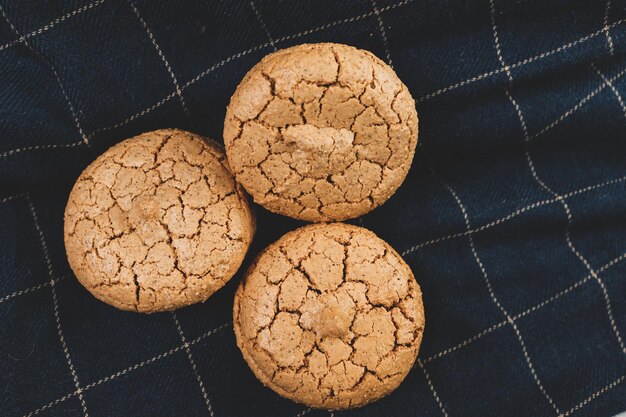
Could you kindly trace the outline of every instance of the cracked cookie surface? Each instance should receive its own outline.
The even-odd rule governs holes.
[[[398,188],[408,173],[417,144],[418,120],[414,101],[407,88],[388,65],[369,52],[342,44],[322,43],[299,45],[270,54],[248,72],[232,96],[225,118],[224,141],[229,162],[236,176],[256,202],[273,212],[308,221],[337,221],[360,216],[385,202]]]
[[[181,130],[165,129],[143,134],[124,141],[108,149],[84,170],[71,191],[65,211],[64,238],[69,264],[82,285],[97,298],[120,309],[143,312],[171,310],[205,300],[228,281],[238,269],[252,240],[255,228],[254,219],[242,188],[235,182],[227,164],[225,155],[218,144],[205,141],[202,137]]]
[[[251,369],[262,383],[284,397],[316,408],[341,409],[361,406],[381,398],[396,389],[413,366],[421,343],[425,323],[421,291],[410,269],[397,252],[367,229],[340,223],[307,226],[288,233],[266,248],[250,267],[235,296],[233,318],[237,343]]]

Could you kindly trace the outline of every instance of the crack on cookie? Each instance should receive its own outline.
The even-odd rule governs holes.
[[[133,274],[133,280],[135,287],[135,309],[139,310],[138,309],[140,299],[140,295],[141,287],[138,282],[137,274]]]

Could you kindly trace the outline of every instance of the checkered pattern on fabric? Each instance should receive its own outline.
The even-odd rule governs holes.
[[[0,414],[10,416],[323,416],[611,416],[626,408],[626,1],[609,0],[349,0],[211,1],[147,0],[3,0],[0,13]],[[423,289],[428,324],[417,365],[396,392],[371,406],[342,413],[313,410],[280,398],[257,382],[235,346],[231,314],[233,293],[241,274],[205,303],[170,313],[143,315],[121,312],[95,300],[75,280],[64,256],[61,215],[70,189],[81,170],[109,146],[140,132],[165,127],[182,127],[220,140],[226,104],[239,80],[261,57],[275,49],[303,42],[338,41],[370,50],[391,64],[416,98],[420,121],[420,145],[408,179],[389,202],[355,222],[372,230],[396,247],[410,265]],[[259,229],[251,254],[300,223],[257,209]]]

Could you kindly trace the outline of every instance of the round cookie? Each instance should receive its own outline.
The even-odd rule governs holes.
[[[233,319],[237,343],[251,369],[261,382],[282,396],[315,408],[338,409],[358,407],[374,401],[390,393],[397,388],[415,363],[425,324],[421,292],[410,269],[397,252],[373,233],[365,229],[341,223],[332,223],[306,226],[288,233],[266,248],[250,267],[235,296]]]
[[[418,119],[414,101],[407,88],[388,65],[369,52],[345,45],[329,43],[299,45],[270,54],[248,72],[232,96],[225,118],[224,139],[227,156],[234,174],[257,203],[274,212],[307,221],[334,221],[357,217],[375,208],[387,200],[403,182],[411,165],[417,143]]]
[[[147,133],[126,140],[108,149],[84,170],[71,191],[65,211],[64,238],[69,264],[82,285],[97,298],[120,309],[147,313],[174,309],[204,300],[225,284],[237,271],[252,240],[255,228],[254,219],[242,188],[235,182],[220,146],[192,133],[170,128]]]

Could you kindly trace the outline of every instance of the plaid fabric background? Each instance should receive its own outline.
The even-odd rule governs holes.
[[[2,0],[0,16],[0,416],[293,416],[611,416],[626,409],[626,3],[615,0],[256,0],[252,1],[162,0]],[[251,66],[272,50],[302,42],[337,41],[368,49],[394,66],[416,99],[420,120],[420,145],[408,179],[389,202],[355,222],[373,230],[403,254],[422,286],[428,322],[417,366],[393,395],[363,409],[331,413],[313,410],[280,398],[257,382],[236,347],[231,322],[232,297],[240,275],[206,302],[172,313],[143,315],[121,312],[95,300],[78,284],[65,260],[61,218],[70,188],[82,169],[108,147],[137,133],[163,127],[182,127],[220,140],[226,104],[239,80]],[[300,223],[257,209],[259,228],[251,255]]]

